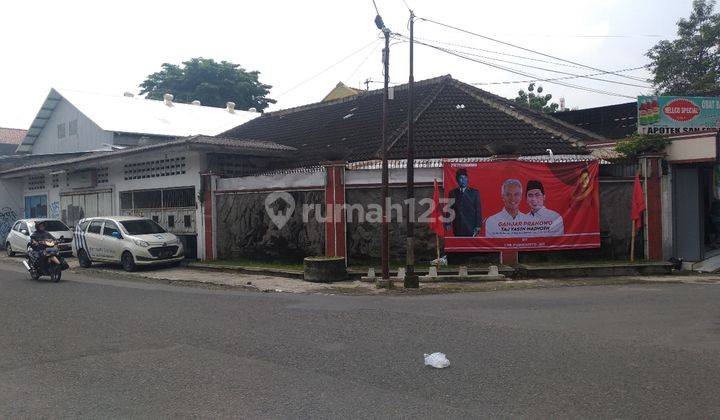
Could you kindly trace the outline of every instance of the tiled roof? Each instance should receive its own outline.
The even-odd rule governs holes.
[[[25,136],[28,130],[11,128],[6,128],[0,127],[0,144],[19,144]]]
[[[546,155],[546,149],[552,149],[555,154],[580,154],[589,153],[580,143],[590,140],[603,140],[600,136],[554,118],[546,114],[521,107],[513,102],[458,81],[448,75],[416,83],[414,92],[415,114],[415,146],[417,158],[448,158],[474,156],[478,157],[494,155],[491,145],[506,142],[516,142],[520,155]],[[268,113],[222,134],[225,137],[268,140],[298,148],[294,165],[312,164],[322,160],[345,158],[350,161],[363,161],[377,158],[381,142],[382,90],[374,90],[346,98]],[[394,87],[394,99],[390,101],[389,118],[389,158],[401,158],[405,155],[407,119],[407,84]]]

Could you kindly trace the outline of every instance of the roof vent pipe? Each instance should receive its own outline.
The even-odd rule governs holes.
[[[124,92],[123,96],[125,97],[132,98],[134,97],[134,94],[130,92]]]
[[[165,105],[170,106],[172,106],[174,97],[172,94],[167,93],[163,95],[163,97]]]
[[[192,103],[192,105],[201,106],[201,101],[199,100],[194,100],[190,103]]]
[[[226,110],[230,113],[234,113],[235,107],[235,103],[233,102],[227,102],[226,105]]]

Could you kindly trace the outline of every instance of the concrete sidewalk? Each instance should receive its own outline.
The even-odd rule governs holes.
[[[157,267],[145,268],[133,273],[124,272],[119,266],[104,264],[96,264],[90,269],[79,268],[76,258],[68,259],[71,272],[86,274],[97,273],[108,273],[125,277],[181,283],[250,289],[263,292],[278,292],[363,295],[394,294],[426,294],[491,291],[539,288],[642,283],[693,283],[720,284],[720,275],[695,274],[683,275],[606,277],[584,277],[572,279],[550,279],[510,280],[479,283],[422,283],[420,290],[403,289],[401,280],[395,280],[396,290],[389,292],[383,289],[377,289],[374,284],[357,281],[349,281],[330,283],[312,283],[297,279],[258,274],[250,274],[233,271],[211,270],[183,267]],[[23,257],[0,256],[0,264],[21,264]]]

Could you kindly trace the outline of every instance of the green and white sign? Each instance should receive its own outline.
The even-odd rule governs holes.
[[[689,97],[667,96],[638,96],[638,118],[638,133],[643,134],[678,134],[720,129],[720,97]]]

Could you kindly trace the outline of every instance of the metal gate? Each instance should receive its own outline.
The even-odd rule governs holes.
[[[682,258],[686,261],[702,261],[704,252],[703,214],[701,210],[700,181],[700,170],[696,167],[687,167],[675,166],[673,173],[674,185],[673,189],[674,205],[674,223],[675,253],[676,257]]]
[[[196,200],[194,187],[126,191],[120,192],[120,211],[122,215],[128,215],[144,217],[152,219],[173,233],[179,235],[193,235],[197,233],[196,222]]]
[[[61,219],[70,226],[74,226],[80,219],[88,217],[94,217],[111,216],[113,207],[112,204],[112,190],[102,190],[100,191],[78,193],[61,193],[60,198]]]

